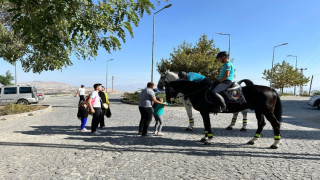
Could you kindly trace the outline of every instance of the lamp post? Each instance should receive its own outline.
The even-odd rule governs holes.
[[[108,62],[112,61],[113,60],[115,59],[110,59],[106,61],[106,91],[107,93],[107,89],[108,77]]]
[[[153,14],[153,32],[152,47],[152,63],[151,78],[151,82],[153,82],[153,72],[154,56],[154,42],[155,26],[155,15],[161,11],[172,6],[172,4],[169,4],[167,5]]]
[[[293,55],[287,55],[287,57],[295,57],[296,59],[295,69],[297,70],[297,56]],[[294,95],[296,95],[296,84],[294,87]]]
[[[230,59],[230,46],[231,34],[227,34],[218,32],[218,33],[215,34],[224,35],[228,35],[229,37],[229,50],[228,48],[229,57]]]
[[[17,85],[17,64],[16,66],[17,61],[15,61],[15,85]]]
[[[277,45],[273,47],[273,54],[272,63],[271,76],[270,87],[272,87],[273,77],[273,71],[274,57],[275,48],[281,46],[289,44],[287,43],[282,43],[284,44]]]

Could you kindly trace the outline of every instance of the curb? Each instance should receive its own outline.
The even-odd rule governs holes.
[[[4,120],[13,119],[19,118],[27,116],[31,116],[38,115],[43,113],[48,112],[52,109],[52,106],[50,105],[40,105],[43,106],[47,106],[47,108],[35,111],[18,114],[9,115],[1,116],[0,115],[0,120]],[[36,106],[38,105],[33,105]]]

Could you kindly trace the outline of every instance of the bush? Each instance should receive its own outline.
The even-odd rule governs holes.
[[[311,93],[312,96],[316,95],[320,95],[320,91],[318,90],[315,90],[311,91]]]
[[[6,104],[5,106],[0,109],[0,115],[7,115],[18,114],[22,113],[29,112],[37,110],[42,109],[45,107],[43,106],[33,106],[27,105],[15,104],[9,103],[11,104]]]
[[[301,93],[300,96],[310,96],[308,91],[303,91],[302,95]]]

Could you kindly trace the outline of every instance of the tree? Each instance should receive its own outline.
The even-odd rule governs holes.
[[[271,73],[271,69],[266,70],[265,69],[263,73],[264,77],[263,78],[269,81],[273,80],[272,81],[272,87],[277,88],[275,89],[280,89],[282,94],[284,88],[288,88],[294,86],[301,86],[309,82],[309,78],[305,77],[303,74],[299,73],[297,69],[295,69],[283,60],[282,64],[278,63],[273,67],[273,77],[272,79]]]
[[[109,52],[121,49],[121,41],[126,42],[126,32],[133,36],[132,26],[138,26],[140,19],[145,13],[150,14],[150,10],[154,9],[154,5],[148,0],[67,0],[0,0],[0,57],[12,64],[20,60],[23,68],[27,72],[31,70],[38,73],[49,70],[60,70],[64,67],[73,65],[70,56],[75,54],[78,59],[82,58],[90,60],[96,56],[100,46]],[[159,0],[155,1],[159,3]]]
[[[220,50],[217,48],[215,48],[214,41],[213,39],[208,39],[207,35],[203,34],[199,39],[195,46],[190,43],[184,42],[176,48],[173,49],[173,53],[171,53],[169,59],[162,59],[160,63],[157,63],[157,69],[160,74],[165,72],[167,70],[174,71],[178,71],[195,72],[204,75],[212,80],[217,80],[220,73],[222,64],[215,59],[216,55]]]
[[[3,76],[4,75],[0,75],[0,84],[4,85],[5,86],[13,84],[10,82],[15,79],[14,78],[11,74],[10,71],[7,71],[5,75]]]

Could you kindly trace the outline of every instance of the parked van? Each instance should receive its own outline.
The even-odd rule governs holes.
[[[22,86],[16,85],[18,86],[0,86],[0,105],[4,105],[10,103],[21,104],[26,104],[24,105],[32,104],[40,102],[39,101],[36,88],[34,86],[26,85],[20,85]]]

